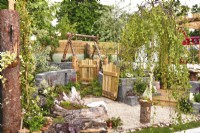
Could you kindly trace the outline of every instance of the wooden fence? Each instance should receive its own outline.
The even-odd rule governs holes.
[[[99,45],[100,53],[103,54],[117,54],[117,47],[116,43],[112,42],[99,42],[98,47]],[[93,48],[94,42],[89,41],[73,40],[72,39],[72,43],[75,53],[78,54],[84,54],[85,45],[88,43],[91,49],[92,52],[93,50]],[[56,50],[56,53],[63,53],[67,42],[67,40],[59,40],[59,46]],[[67,53],[72,53],[70,48],[69,48]]]
[[[103,66],[103,78],[102,91],[102,95],[113,100],[116,100],[118,95],[118,89],[119,79],[120,69],[111,63],[110,64],[104,65]]]
[[[99,60],[95,60],[88,59],[84,60],[79,61],[79,78],[77,78],[81,81],[85,81],[88,82],[93,80],[97,78],[98,73],[99,69]]]

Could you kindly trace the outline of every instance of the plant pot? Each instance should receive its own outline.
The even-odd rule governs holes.
[[[109,121],[108,123],[107,121],[107,127],[111,129],[112,129],[112,125],[113,127],[112,122],[113,121]]]
[[[139,102],[141,106],[140,113],[140,123],[149,123],[150,121],[151,114],[151,110],[152,102],[146,101],[144,101],[140,100]]]

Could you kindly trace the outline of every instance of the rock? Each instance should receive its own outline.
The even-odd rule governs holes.
[[[63,108],[58,105],[55,105],[53,113],[58,116],[64,117],[65,122],[61,124],[54,124],[50,129],[50,131],[62,132],[66,133],[69,132],[80,132],[80,130],[84,130],[93,128],[94,129],[99,129],[106,128],[107,125],[106,124],[105,120],[108,118],[106,109],[102,105],[101,107],[87,108],[75,110],[68,110]],[[63,126],[67,127],[63,129],[62,128]]]

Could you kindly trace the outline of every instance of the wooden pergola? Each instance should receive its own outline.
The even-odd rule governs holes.
[[[177,18],[177,22],[180,26],[181,27],[185,27],[193,29],[200,30],[200,14],[192,14],[192,16],[190,17],[185,17],[187,16],[181,17],[178,19]]]
[[[180,27],[185,27],[193,29],[200,30],[200,14],[199,13],[197,14],[192,14],[192,16],[190,17],[185,17],[187,16],[181,17],[176,21],[178,25],[179,23]],[[200,38],[198,42],[199,42],[199,63],[200,61]]]

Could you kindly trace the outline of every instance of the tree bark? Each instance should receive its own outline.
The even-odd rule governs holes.
[[[20,98],[21,94],[20,81],[19,77],[20,75],[20,66],[19,62],[20,62],[19,58],[20,48],[20,23],[19,14],[14,10],[0,10],[0,51],[2,52],[9,51],[12,53],[16,53],[17,55],[17,64],[11,65],[2,72],[3,77],[7,79],[6,82],[3,87],[0,91],[2,91],[3,109],[2,108],[3,116],[3,122],[2,120],[3,126],[3,132],[6,133],[15,133],[20,129],[21,113],[21,102]]]

